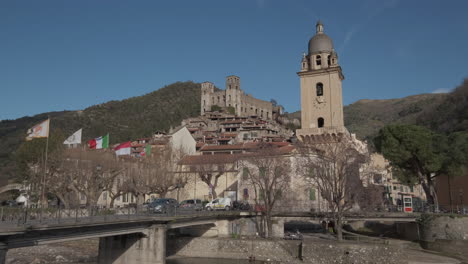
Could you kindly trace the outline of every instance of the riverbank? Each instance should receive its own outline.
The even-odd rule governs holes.
[[[310,237],[306,237],[303,242],[303,262],[299,258],[299,249],[300,241],[280,240],[269,240],[254,238],[202,238],[180,237],[168,239],[168,253],[172,255],[172,263],[190,264],[201,263],[248,263],[249,257],[254,257],[258,261],[265,261],[265,263],[289,263],[293,264],[300,263],[314,264],[343,263],[384,263],[433,264],[437,263],[450,264],[462,263],[455,259],[437,255],[421,250],[417,250],[398,245],[371,244],[350,242],[340,242]],[[79,263],[96,264],[98,252],[98,239],[87,239],[75,241],[9,250],[7,256],[7,264],[35,264],[58,263],[78,264]]]

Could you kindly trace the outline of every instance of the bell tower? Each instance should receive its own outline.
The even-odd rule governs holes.
[[[310,39],[308,47],[308,54],[304,54],[301,61],[301,71],[297,73],[300,78],[301,94],[301,128],[296,131],[297,136],[301,140],[314,135],[334,134],[337,135],[347,131],[344,126],[342,92],[342,81],[344,77],[342,70],[338,63],[338,57],[333,47],[332,39],[324,33],[324,26],[319,20],[316,25],[316,34]]]

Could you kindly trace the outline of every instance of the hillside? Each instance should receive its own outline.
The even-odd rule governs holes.
[[[145,95],[131,98],[120,101],[112,101],[90,107],[80,111],[69,111],[45,113],[39,114],[32,117],[24,117],[14,120],[4,120],[0,122],[0,185],[4,184],[6,179],[11,179],[14,173],[14,165],[13,158],[14,152],[25,138],[27,129],[50,116],[52,133],[55,129],[61,129],[66,136],[83,127],[83,141],[109,133],[111,144],[128,140],[149,136],[156,131],[168,131],[171,126],[178,126],[183,118],[200,115],[200,84],[191,82],[177,82]]]
[[[378,100],[360,100],[343,108],[344,109],[345,125],[351,133],[355,133],[360,139],[370,139],[383,127],[388,124],[395,123],[414,124],[418,124],[422,115],[426,116],[434,112],[436,107],[440,104],[447,98],[447,94],[421,94],[398,99]]]

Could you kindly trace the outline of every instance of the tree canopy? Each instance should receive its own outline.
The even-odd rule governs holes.
[[[468,133],[464,132],[457,132],[449,135],[437,134],[426,128],[420,126],[396,124],[397,125],[389,125],[380,130],[378,135],[374,141],[377,150],[383,154],[385,158],[390,161],[398,178],[403,182],[410,183],[420,182],[426,194],[429,205],[437,203],[437,197],[434,189],[433,178],[442,175],[460,175],[463,171],[464,165],[468,158]]]

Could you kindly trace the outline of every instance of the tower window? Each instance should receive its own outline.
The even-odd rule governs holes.
[[[327,60],[328,65],[330,66],[331,64],[331,57],[332,56],[328,55]]]
[[[206,101],[204,99],[203,101],[203,105],[205,106],[206,105]]]
[[[318,126],[319,128],[324,127],[324,120],[321,116],[319,119],[318,117]]]
[[[319,96],[323,96],[323,84],[321,83],[317,83],[316,86],[316,95]]]
[[[229,95],[228,98],[229,101],[231,101],[231,95]]]
[[[316,57],[316,65],[319,66],[321,65],[321,57],[322,56],[318,55]]]

